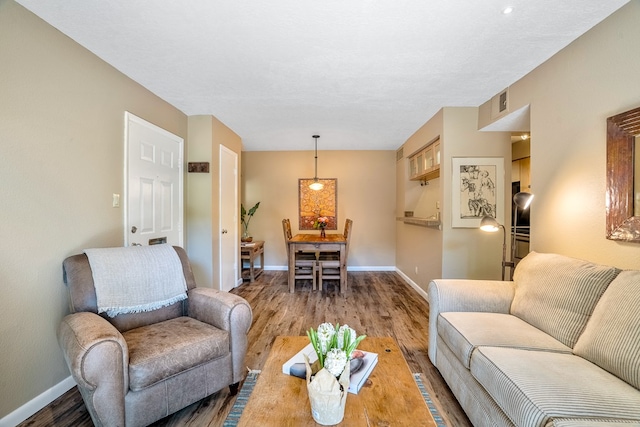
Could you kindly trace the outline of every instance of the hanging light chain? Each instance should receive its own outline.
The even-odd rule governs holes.
[[[313,135],[312,137],[314,138],[315,142],[315,155],[314,159],[315,163],[315,172],[314,181],[309,187],[313,190],[320,190],[323,188],[323,184],[319,182],[317,171],[317,141],[320,136],[318,135]]]

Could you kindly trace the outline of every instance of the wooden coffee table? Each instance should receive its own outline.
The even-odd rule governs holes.
[[[359,349],[377,353],[379,360],[369,377],[369,381],[357,395],[349,393],[347,397],[344,418],[340,426],[408,426],[415,427],[422,426],[435,427],[436,424],[423,398],[404,358],[394,339],[390,337],[368,337],[359,345]],[[277,336],[269,355],[241,417],[239,426],[284,427],[319,426],[312,418],[305,380],[282,373],[282,365],[309,342],[307,337],[289,337]]]

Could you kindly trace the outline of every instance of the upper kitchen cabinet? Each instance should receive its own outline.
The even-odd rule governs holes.
[[[419,181],[426,181],[440,177],[440,161],[441,157],[440,140],[441,139],[437,138],[428,144],[409,156],[409,175],[410,180]]]

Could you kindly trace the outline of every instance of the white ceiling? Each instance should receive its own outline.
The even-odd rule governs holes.
[[[189,115],[214,115],[241,136],[245,150],[313,150],[313,134],[320,134],[319,150],[336,149],[395,150],[443,106],[478,106],[529,72],[623,5],[629,0],[380,0],[276,0],[272,1],[212,0],[16,0],[25,7],[152,92]],[[503,15],[504,6],[514,6],[513,14]]]

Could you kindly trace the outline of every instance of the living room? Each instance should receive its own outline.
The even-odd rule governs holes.
[[[122,132],[124,111],[130,111],[187,140],[194,120],[106,63],[12,0],[1,0],[0,5],[0,79],[3,161],[0,175],[3,183],[2,274],[5,294],[0,303],[2,315],[0,420],[20,409],[36,411],[69,387],[69,375],[54,332],[68,309],[68,295],[62,280],[61,260],[88,247],[122,246],[122,211],[111,207],[111,194],[122,192]],[[509,112],[527,112],[531,136],[531,190],[536,196],[531,222],[531,248],[537,252],[561,254],[621,268],[640,269],[639,245],[605,239],[606,118],[640,106],[640,57],[633,55],[640,40],[640,1],[633,0],[531,72],[509,85]],[[397,148],[389,151],[354,151],[320,150],[318,158],[319,176],[338,178],[340,198],[349,201],[338,205],[338,218],[354,218],[354,233],[349,260],[350,270],[395,270],[423,290],[432,278],[500,278],[501,238],[471,228],[451,228],[451,173],[442,172],[437,192],[441,206],[442,230],[405,224],[395,219],[413,208],[406,195],[423,189],[406,178],[406,164],[395,161]],[[295,227],[298,178],[312,176],[311,134],[306,148],[289,152],[242,152],[241,138],[217,119],[209,118],[219,137],[215,143],[228,145],[242,157],[242,202],[264,202],[251,224],[254,234],[267,242],[266,266],[283,267],[286,259],[280,226],[281,218],[290,217]],[[484,104],[473,107],[444,106],[401,145],[406,156],[440,134],[443,142],[443,166],[451,165],[452,157],[509,157],[510,126],[492,119],[490,96]],[[196,227],[196,220],[186,214],[187,227]]]

